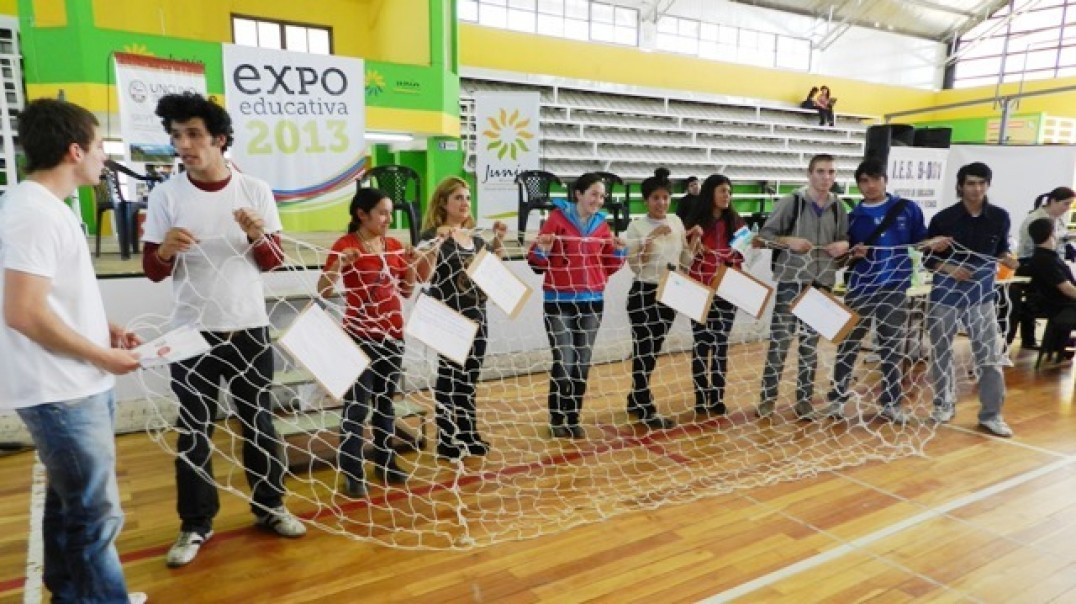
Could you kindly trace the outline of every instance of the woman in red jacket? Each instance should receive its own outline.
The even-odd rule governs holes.
[[[334,243],[318,283],[318,292],[326,299],[334,294],[337,280],[342,278],[346,305],[344,328],[370,359],[371,363],[345,397],[343,417],[341,424],[340,467],[346,479],[346,490],[349,496],[362,497],[366,493],[363,466],[363,429],[368,418],[371,423],[374,449],[373,459],[376,475],[385,482],[403,483],[408,475],[397,466],[390,440],[395,430],[393,399],[400,374],[404,347],[402,303],[410,295],[415,281],[411,251],[394,238],[386,236],[393,209],[392,200],[376,188],[358,189],[350,205],[351,220],[347,233]]]
[[[698,227],[702,229],[701,242],[689,272],[692,278],[704,283],[711,283],[721,265],[739,268],[743,260],[741,254],[729,246],[734,233],[745,224],[732,205],[732,183],[727,177],[717,174],[708,177],[703,183],[699,198],[709,203],[699,203],[693,213],[685,221],[685,228],[689,230]],[[727,409],[723,399],[726,380],[728,341],[736,311],[732,304],[715,296],[704,325],[692,320],[694,341],[692,353],[692,369],[695,391],[695,410],[697,414],[725,414]]]
[[[578,422],[586,389],[592,350],[604,309],[604,291],[608,277],[624,266],[627,247],[614,237],[606,222],[606,214],[600,211],[605,199],[605,186],[597,174],[587,173],[576,180],[572,188],[573,203],[559,200],[529,251],[528,261],[533,268],[545,273],[543,286],[545,324],[553,355],[548,398],[551,435],[558,438],[582,438],[586,435]]]

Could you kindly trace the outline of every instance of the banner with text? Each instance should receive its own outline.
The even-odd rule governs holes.
[[[489,225],[494,221],[518,216],[518,190],[514,181],[518,172],[540,169],[539,93],[477,92],[475,96],[476,145],[477,221],[479,225]]]
[[[354,58],[275,50],[224,44],[223,57],[226,103],[234,123],[236,142],[231,149],[231,160],[238,170],[266,180],[272,187],[279,204],[303,203],[307,209],[335,203],[353,194],[354,182],[366,165],[365,130],[365,90],[363,60]]]
[[[125,145],[125,160],[138,162],[172,164],[175,159],[169,134],[163,130],[160,118],[155,115],[158,100],[166,94],[190,92],[206,95],[205,69],[203,64],[125,53],[114,53],[120,123],[120,133]]]
[[[914,201],[920,205],[927,220],[946,205],[955,184],[944,181],[946,163],[949,155],[949,149],[895,146],[890,148],[888,159],[888,184],[887,188],[889,192]]]

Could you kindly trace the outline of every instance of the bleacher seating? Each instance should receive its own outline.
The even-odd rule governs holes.
[[[784,106],[768,101],[730,98],[692,94],[690,100],[675,91],[648,91],[592,82],[540,79],[517,74],[478,73],[461,77],[461,135],[468,150],[466,169],[474,170],[474,93],[481,91],[538,91],[541,99],[542,169],[568,180],[588,171],[613,171],[631,183],[650,176],[659,164],[669,168],[674,179],[720,171],[738,183],[763,183],[778,190],[807,183],[807,160],[816,153],[829,153],[838,158],[838,181],[850,186],[854,169],[862,155],[868,116],[837,115],[835,128],[818,126],[816,113],[791,104]]]

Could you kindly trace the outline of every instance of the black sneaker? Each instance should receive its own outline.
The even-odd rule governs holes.
[[[674,420],[657,415],[641,420],[641,423],[649,428],[659,430],[672,428],[676,425]]]
[[[436,448],[436,456],[439,460],[452,461],[458,461],[463,455],[463,448],[456,445],[450,444],[438,444]]]
[[[568,438],[572,437],[571,433],[566,426],[561,425],[559,426],[550,426],[550,433],[553,438]]]
[[[571,425],[565,427],[570,437],[574,439],[582,439],[586,437],[585,432],[581,426],[577,425]]]
[[[464,446],[468,455],[480,456],[484,456],[490,451],[490,444],[486,441],[480,438],[479,438],[471,442],[467,442]]]
[[[408,474],[401,469],[394,461],[390,461],[382,466],[377,466],[375,470],[377,477],[383,482],[389,484],[402,484],[406,482]]]

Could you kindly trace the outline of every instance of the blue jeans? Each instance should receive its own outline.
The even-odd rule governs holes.
[[[545,302],[544,307],[546,328],[553,355],[553,363],[550,373],[548,401],[551,426],[578,426],[583,401],[586,391],[593,347],[600,325],[604,308],[602,302]]]
[[[115,471],[115,452],[113,422],[115,402],[113,391],[109,390],[86,398],[38,405],[16,411],[29,430],[46,471],[48,484],[43,521],[44,559],[44,582],[52,594],[54,603],[77,602],[128,602],[126,586],[118,554],[114,544],[123,523]]]

